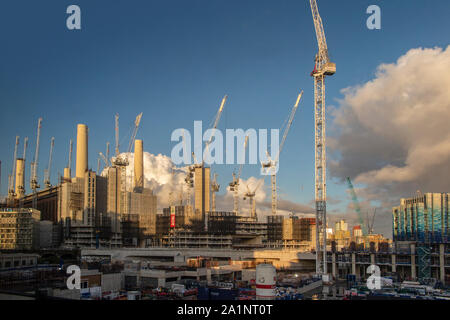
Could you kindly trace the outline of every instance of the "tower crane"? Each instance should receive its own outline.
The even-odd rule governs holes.
[[[109,167],[109,160],[110,144],[108,141],[106,144],[106,166]]]
[[[120,202],[121,206],[120,213],[127,213],[128,211],[127,194],[126,196],[127,186],[127,181],[126,168],[129,164],[128,158],[128,154],[130,153],[134,143],[142,116],[143,113],[139,113],[134,122],[134,128],[130,140],[128,148],[125,154],[121,155],[119,152],[119,116],[117,113],[115,116],[115,157],[112,162],[113,165],[118,168],[120,173],[121,189],[121,193],[122,201]]]
[[[17,151],[19,143],[19,136],[16,136],[15,143],[13,159],[13,165],[11,174],[9,175],[8,190],[8,194],[10,199],[14,199],[15,195],[15,182],[14,184],[16,172],[16,167]]]
[[[28,146],[28,137],[25,137],[24,140],[24,144],[23,155],[22,157],[25,162],[26,156],[26,154]]]
[[[106,166],[108,165],[108,161],[106,156],[101,152],[99,152],[99,154],[100,158],[99,159],[101,158],[104,162]]]
[[[216,210],[216,193],[219,191],[220,187],[220,186],[217,181],[217,173],[214,173],[213,177],[214,177],[212,181],[211,182],[212,201],[212,212],[215,212]]]
[[[130,153],[133,147],[137,133],[140,123],[143,113],[139,113],[141,114],[138,114],[135,120],[134,125],[133,131],[130,139],[129,144],[127,151],[127,154]]]
[[[220,120],[222,112],[228,97],[229,96],[225,95],[222,100],[221,104],[215,118],[214,123],[212,128],[213,130],[217,129],[218,124]],[[209,148],[210,143],[211,143],[214,136],[212,133],[211,136],[205,146],[205,152],[203,153],[202,160],[202,167],[204,163],[204,156],[207,152]]]
[[[128,153],[130,153],[134,143],[142,116],[143,113],[140,113],[136,118],[134,124],[134,128],[130,139],[128,148],[126,152],[123,156],[120,155],[119,150],[119,116],[117,113],[115,116],[115,137],[116,141],[115,148],[115,154],[116,156],[113,162],[114,165],[119,166],[128,166],[129,162],[128,161]]]
[[[185,181],[187,188],[187,205],[189,206],[191,205],[191,201],[193,184],[193,177],[194,169],[195,169],[194,165],[190,165],[192,166],[188,166],[186,175],[185,180]],[[186,142],[184,133],[184,129],[182,135],[184,150],[186,150]],[[195,160],[195,155],[192,151],[192,154]]]
[[[47,169],[44,170],[44,184],[45,184],[47,188],[50,188],[52,186],[50,182],[50,177],[52,161],[52,158],[54,146],[54,142],[55,138],[53,137],[52,136],[51,140],[49,157],[49,161],[48,164]]]
[[[98,176],[100,171],[100,166],[101,162],[100,164],[101,159],[99,157],[97,160],[97,172],[96,170],[97,174]]]
[[[336,64],[330,61],[328,51],[322,20],[320,16],[316,0],[310,0],[310,3],[318,46],[318,51],[315,57],[315,65],[311,75],[314,79],[314,98],[315,104],[314,108],[315,120],[315,194],[316,216],[316,273],[319,275],[327,274],[326,235],[326,126],[325,115],[326,111],[325,102],[325,77],[334,75],[336,71]]]
[[[367,220],[368,228],[368,233],[369,235],[374,233],[374,225],[375,219],[377,208],[376,209],[375,207],[374,212],[372,216],[370,220],[369,215],[367,218],[368,222]]]
[[[233,211],[236,215],[238,212],[239,208],[238,197],[238,193],[240,181],[240,178],[243,166],[245,162],[245,161],[240,165],[237,177],[235,173],[234,172],[232,173],[233,179],[233,181],[229,183],[230,191],[234,192],[233,193],[233,198],[234,202]],[[245,154],[246,148],[248,141],[248,134],[245,138],[244,145],[244,156]]]
[[[347,177],[347,183],[351,194],[352,200],[354,204],[356,213],[358,214],[359,222],[361,226],[363,234],[363,235],[367,235],[367,231],[362,214],[358,199],[352,183],[349,177]]]
[[[169,207],[171,207],[172,206],[174,201],[173,196],[174,191],[172,190],[170,190],[169,195]],[[174,171],[172,166],[171,171],[171,179],[173,182],[174,175]]]
[[[259,188],[264,179],[263,179],[259,181],[256,187],[253,191],[251,191],[247,183],[246,188],[247,186],[247,191],[244,195],[243,200],[249,199],[249,202],[251,210],[250,214],[252,218],[256,221],[257,221],[256,206],[256,199],[255,201],[256,192]]]
[[[296,102],[294,106],[291,111],[287,124],[284,131],[280,146],[277,154],[276,154],[274,159],[271,159],[270,155],[267,152],[268,161],[262,163],[262,167],[265,171],[271,175],[272,200],[272,215],[276,215],[277,211],[277,194],[276,179],[276,175],[279,157],[282,150],[287,137],[288,133],[293,121],[294,117],[299,105],[299,103],[303,94],[303,91],[301,91],[297,98]]]
[[[39,150],[40,142],[40,136],[42,125],[42,120],[41,116],[38,120],[37,136],[36,141],[36,146],[34,158],[32,163],[31,164],[30,187],[33,192],[32,207],[36,209],[37,201],[37,195],[36,190],[41,187],[38,183],[37,171],[38,165]]]

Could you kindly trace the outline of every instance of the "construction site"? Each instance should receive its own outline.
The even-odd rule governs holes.
[[[192,164],[174,170],[184,170],[185,174],[179,200],[173,191],[168,194],[169,205],[159,206],[157,195],[146,181],[144,161],[144,140],[138,134],[144,113],[137,114],[125,147],[120,145],[119,114],[114,117],[114,154],[107,141],[105,153],[89,149],[91,136],[87,124],[70,124],[76,131],[76,137],[68,141],[67,164],[55,183],[51,183],[55,137],[50,139],[50,150],[43,177],[38,177],[40,163],[41,130],[45,129],[44,118],[38,119],[32,160],[27,154],[30,139],[16,136],[14,142],[13,166],[8,173],[8,193],[0,205],[0,289],[22,287],[31,292],[39,277],[49,280],[41,285],[49,296],[79,299],[116,299],[120,300],[151,299],[212,300],[215,293],[220,299],[248,300],[259,299],[337,299],[366,298],[372,294],[361,289],[371,275],[370,268],[373,264],[380,268],[381,276],[390,283],[388,291],[377,292],[378,296],[400,297],[409,281],[408,298],[450,299],[448,288],[450,284],[450,225],[448,193],[425,193],[409,199],[401,199],[399,206],[393,208],[392,240],[374,231],[376,208],[372,216],[364,217],[351,178],[347,179],[348,189],[359,224],[349,227],[345,220],[339,220],[333,228],[327,218],[326,91],[325,80],[336,73],[336,64],[331,61],[321,17],[315,0],[309,0],[318,48],[311,74],[314,85],[314,107],[314,205],[315,213],[292,212],[289,216],[280,214],[277,175],[278,166],[304,92],[300,90],[291,108],[279,111],[288,115],[276,154],[268,155],[268,160],[258,164],[264,174],[254,187],[243,183],[242,175],[244,164],[240,164],[226,188],[220,186],[212,167],[204,162],[214,136],[204,143],[204,154],[189,154]],[[76,293],[67,291],[63,286],[67,276],[61,270],[67,267],[69,259],[82,267],[82,282],[87,285]],[[264,186],[266,176],[269,181],[270,215],[261,215],[256,198],[257,191]],[[216,194],[225,189],[232,194],[231,211],[219,207]],[[229,96],[225,94],[213,119],[211,129],[217,130]],[[261,284],[259,274],[269,275],[273,282]],[[97,170],[91,170],[89,157],[97,159]],[[246,153],[249,138],[248,134],[240,147]],[[30,170],[29,181],[25,181],[26,167]],[[27,275],[23,284],[20,276],[24,271]],[[74,253],[64,262],[63,254]],[[133,155],[133,166],[128,160]],[[63,253],[51,253],[66,249]]]

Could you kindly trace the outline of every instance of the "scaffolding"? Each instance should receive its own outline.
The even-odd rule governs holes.
[[[426,281],[431,278],[431,249],[429,245],[425,243],[420,243],[417,248],[418,266],[418,277],[420,282],[422,282]]]

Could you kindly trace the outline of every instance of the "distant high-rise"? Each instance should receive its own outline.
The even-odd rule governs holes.
[[[210,168],[201,166],[201,167],[195,168],[194,177],[194,183],[195,209],[196,213],[204,214],[210,210]]]
[[[450,241],[450,231],[449,233],[450,217],[448,214],[450,193],[426,193],[412,198],[400,199],[400,206],[392,208],[393,218],[393,235],[394,241],[405,241],[432,242],[441,243]]]

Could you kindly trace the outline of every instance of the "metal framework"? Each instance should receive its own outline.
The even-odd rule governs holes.
[[[230,191],[234,192],[233,193],[233,212],[238,215],[239,207],[239,192],[240,179],[243,167],[245,161],[243,161],[240,166],[239,169],[237,177],[236,176],[235,172],[232,173],[233,178],[232,182],[229,183]],[[247,147],[248,141],[248,134],[245,138],[244,145],[244,156],[245,158],[246,145]]]
[[[267,151],[267,157],[269,161],[262,163],[262,167],[266,172],[270,172],[271,178],[271,193],[272,201],[271,205],[272,211],[272,215],[276,215],[277,211],[277,194],[276,179],[276,175],[279,158],[287,137],[288,133],[293,121],[296,112],[303,94],[303,89],[298,96],[295,104],[291,111],[287,124],[284,131],[283,135],[278,152],[273,160],[271,158]]]
[[[318,9],[316,0],[310,0],[310,4],[313,18],[318,46],[318,52],[315,58],[315,67],[311,74],[314,78],[314,98],[315,104],[314,108],[315,120],[315,192],[316,214],[316,274],[327,274],[326,235],[326,229],[327,225],[326,218],[326,120],[325,115],[326,111],[325,96],[325,76],[332,75],[336,72],[336,65],[330,62],[328,52],[326,40],[322,22]]]
[[[362,214],[358,199],[353,185],[351,181],[350,177],[347,177],[347,181],[348,187],[350,191],[353,203],[354,203],[356,213],[358,214],[359,222],[362,229],[363,235],[367,235],[370,233],[368,233],[364,223]]]
[[[52,136],[50,146],[49,159],[47,169],[44,170],[44,183],[47,188],[49,188],[52,186],[50,182],[51,167],[52,163],[52,158],[54,146],[54,142],[55,138],[53,137]]]
[[[39,118],[38,121],[37,135],[36,142],[36,146],[34,158],[32,163],[31,164],[30,184],[30,188],[33,190],[33,194],[32,207],[35,208],[37,207],[37,191],[40,187],[39,183],[38,182],[37,172],[38,162],[39,153],[40,141],[40,136],[42,125],[42,118]]]
[[[212,212],[215,212],[216,210],[216,193],[219,192],[220,186],[217,181],[217,173],[214,173],[214,177],[211,183],[212,201]]]

